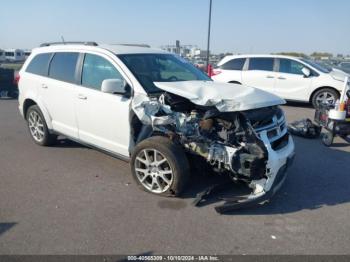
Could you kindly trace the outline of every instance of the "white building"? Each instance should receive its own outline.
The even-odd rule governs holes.
[[[31,50],[27,49],[24,50],[25,59],[26,59],[30,56],[31,52]]]
[[[25,54],[23,50],[19,49],[6,49],[5,52],[5,59],[6,61],[17,62],[24,61],[25,59]]]

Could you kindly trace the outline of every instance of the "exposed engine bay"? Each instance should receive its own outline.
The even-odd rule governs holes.
[[[215,172],[228,174],[235,181],[245,181],[253,191],[249,198],[263,194],[272,187],[267,182],[271,173],[268,161],[269,153],[265,143],[261,138],[257,130],[263,130],[265,126],[274,128],[265,131],[266,137],[272,141],[271,145],[277,149],[281,148],[288,143],[289,138],[286,127],[282,110],[277,106],[234,112],[220,112],[215,106],[200,106],[183,97],[165,92],[148,97],[140,96],[134,97],[133,110],[142,124],[138,131],[134,132],[134,139],[137,143],[154,134],[159,134],[167,136],[173,141],[181,145],[188,153],[200,156],[210,165]]]

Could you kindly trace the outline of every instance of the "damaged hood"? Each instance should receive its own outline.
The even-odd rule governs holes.
[[[154,84],[159,88],[165,91],[188,99],[195,104],[203,106],[215,106],[219,111],[224,112],[242,111],[247,110],[271,106],[284,104],[285,100],[275,95],[256,88],[242,85],[215,82],[211,81],[179,81],[177,82],[155,82]]]

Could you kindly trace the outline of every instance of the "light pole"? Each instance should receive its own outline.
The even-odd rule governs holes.
[[[207,47],[207,58],[206,65],[207,71],[208,71],[209,65],[210,49],[210,39],[211,23],[211,16],[212,4],[212,0],[210,0],[209,10],[209,14],[208,29]],[[206,72],[208,73],[210,72]]]

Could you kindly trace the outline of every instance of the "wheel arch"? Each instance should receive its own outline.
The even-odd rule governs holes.
[[[23,104],[23,115],[26,120],[27,118],[27,112],[30,106],[37,105],[37,104],[33,99],[29,98],[25,100]]]
[[[27,112],[30,106],[35,105],[37,105],[40,109],[42,113],[44,116],[46,124],[49,130],[53,130],[51,118],[46,108],[43,104],[36,100],[31,97],[29,97],[25,99],[23,103],[23,115],[26,120],[26,118]]]
[[[327,88],[330,89],[334,90],[337,94],[338,92],[339,97],[340,96],[340,92],[335,88],[331,86],[322,86],[317,88],[311,93],[311,94],[309,98],[309,101],[311,104],[312,100],[312,99],[315,93],[320,90],[323,89]]]
[[[242,83],[238,81],[232,80],[233,81],[229,81],[228,83],[233,84],[237,84],[242,85]]]

